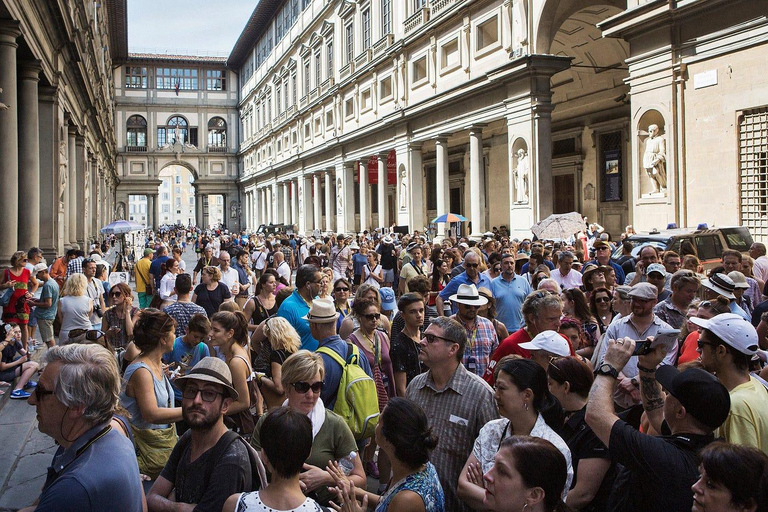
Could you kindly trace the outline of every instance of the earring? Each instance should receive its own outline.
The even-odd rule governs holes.
[[[527,503],[528,502],[524,503],[524,505],[521,511],[521,512],[525,512],[525,511],[527,507]]]
[[[528,407],[528,406],[527,402],[524,402],[524,407],[527,412],[529,408]]]

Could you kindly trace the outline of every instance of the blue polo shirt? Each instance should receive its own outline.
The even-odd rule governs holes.
[[[295,290],[288,298],[284,300],[277,312],[277,316],[284,318],[294,327],[301,338],[301,349],[305,349],[314,352],[318,346],[318,341],[313,338],[311,334],[308,320],[303,319],[309,311],[309,306],[305,300],[299,295],[298,290]]]
[[[610,266],[614,269],[616,278],[615,282],[618,284],[625,282],[625,274],[621,266],[611,260],[610,261]],[[590,263],[595,265],[600,266],[600,264],[596,259],[592,259],[583,265],[591,264]]]
[[[162,267],[163,264],[171,258],[166,255],[154,259],[150,265],[149,272],[154,276],[155,282],[155,289],[159,290],[160,286],[160,282],[164,274]]]
[[[505,325],[510,333],[514,332],[520,329],[523,324],[522,305],[525,299],[532,291],[530,284],[525,277],[515,274],[511,280],[507,281],[501,275],[493,280],[491,284],[491,290],[496,303],[496,309],[497,319]]]
[[[59,447],[48,470],[48,474],[40,496],[36,511],[43,512],[80,512],[89,511],[142,512],[142,491],[135,451],[131,442],[114,428],[87,447],[78,457],[77,452],[83,448],[108,425],[105,423],[92,428],[76,439],[69,448]]]
[[[450,300],[450,296],[456,294],[459,286],[462,284],[474,284],[478,290],[482,287],[488,288],[491,291],[491,280],[486,275],[479,273],[477,282],[472,281],[467,275],[465,271],[453,278],[438,295],[445,301]],[[453,314],[456,314],[458,309],[456,304],[452,303],[451,305]]]

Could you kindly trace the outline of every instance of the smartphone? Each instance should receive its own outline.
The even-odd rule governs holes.
[[[657,333],[652,340],[648,339],[641,341],[636,341],[636,346],[633,355],[646,355],[660,345],[664,345],[664,351],[667,352],[673,347],[678,338],[680,333],[680,329],[669,329],[661,328]]]

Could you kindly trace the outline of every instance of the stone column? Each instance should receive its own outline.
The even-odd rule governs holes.
[[[471,235],[475,238],[482,239],[482,233],[486,232],[485,211],[485,195],[482,142],[482,126],[471,126],[469,131],[470,145],[470,174],[469,178],[470,184],[470,219],[472,223],[472,231]]]
[[[302,190],[301,195],[302,193],[301,201],[303,205],[303,212],[299,214],[303,216],[305,225],[303,230],[308,232],[313,230],[314,226],[314,216],[312,204],[312,175],[307,174],[301,177],[303,182],[301,186]]]
[[[0,203],[0,265],[7,265],[12,255],[18,248],[18,228],[19,206],[18,200],[19,180],[18,123],[17,74],[17,39],[21,34],[18,21],[0,20],[0,87],[3,91],[0,95],[0,101],[9,107],[0,112],[0,188],[4,193],[4,199]]]
[[[320,176],[317,172],[312,175],[313,183],[313,189],[312,198],[314,213],[314,221],[313,225],[316,230],[323,230],[322,221],[322,213],[321,190],[321,185]]]
[[[62,252],[63,244],[61,237],[62,222],[59,213],[60,200],[59,193],[59,166],[62,162],[59,154],[60,136],[57,99],[57,89],[53,87],[39,87],[39,108],[40,180],[39,184],[40,192],[40,218],[47,220],[39,226],[39,245],[43,252],[46,259],[52,262],[54,257]]]
[[[344,233],[355,231],[354,185],[354,163],[339,162],[336,167],[336,192],[337,196],[336,203],[336,231]]]
[[[156,195],[151,194],[146,195],[147,203],[147,226],[152,229],[156,229],[157,227],[155,222],[156,218],[155,211]]]
[[[333,208],[332,193],[334,186],[334,182],[333,177],[330,171],[326,170],[324,173],[324,180],[325,192],[324,196],[326,216],[325,217],[325,227],[326,231],[332,231],[335,217],[335,209]]]
[[[89,237],[98,238],[101,218],[98,213],[98,209],[100,205],[98,185],[99,181],[98,176],[98,160],[94,157],[91,162],[90,177],[90,194],[89,198],[90,204],[90,216]]]
[[[42,70],[39,60],[21,62],[19,66],[18,98],[19,138],[19,204],[23,206],[23,212],[19,215],[18,234],[19,249],[26,250],[34,246],[39,246],[40,232],[40,155],[39,132],[38,88],[39,74]]]
[[[295,179],[290,181],[291,191],[291,197],[292,223],[296,229],[298,229],[299,219],[299,206],[298,185],[299,181]]]
[[[533,107],[536,160],[535,169],[536,177],[529,177],[529,183],[533,183],[535,192],[535,196],[530,198],[530,202],[534,205],[534,222],[544,219],[553,213],[552,164],[551,116],[554,106],[548,101],[539,100]]]
[[[379,227],[387,229],[389,225],[388,202],[388,184],[387,165],[388,151],[378,153],[377,158],[378,169],[377,176],[378,185],[377,190],[378,211]]]
[[[440,136],[435,140],[436,150],[436,192],[437,216],[450,212],[450,204],[448,150],[447,139],[445,136]],[[437,236],[442,238],[446,233],[447,223],[438,223],[437,228]],[[454,212],[458,214],[463,212]]]
[[[410,191],[409,195],[410,221],[410,231],[421,230],[427,225],[427,220],[425,216],[425,209],[423,172],[422,147],[420,143],[412,143],[408,145],[409,177]]]
[[[281,184],[281,203],[283,214],[283,223],[287,225],[292,225],[291,213],[290,194],[290,182],[284,180]]]
[[[71,124],[68,130],[68,174],[67,185],[68,193],[67,212],[65,222],[67,223],[68,241],[70,246],[77,243],[77,219],[78,214],[77,209],[77,184],[76,186],[78,164],[77,149],[77,128]]]
[[[370,227],[371,211],[368,199],[369,186],[368,181],[367,161],[361,161],[357,163],[359,164],[359,197],[360,212],[359,216],[360,220],[359,227],[361,232],[366,230]]]
[[[85,218],[84,214],[85,208],[85,182],[88,164],[87,159],[87,151],[85,145],[85,141],[83,135],[78,135],[76,139],[76,148],[77,164],[75,176],[76,210],[75,219],[76,232],[75,235],[77,242],[84,251],[88,249],[86,245],[85,228]]]

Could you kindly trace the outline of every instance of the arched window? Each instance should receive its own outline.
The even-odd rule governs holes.
[[[208,123],[208,144],[209,148],[226,148],[226,122],[221,117],[212,117]]]
[[[169,118],[165,126],[158,126],[158,146],[161,147],[177,143],[197,146],[197,127],[190,127],[187,120],[183,116],[176,115]]]
[[[130,147],[146,147],[147,143],[146,137],[147,129],[147,124],[146,119],[139,115],[131,115],[126,122],[127,136],[126,144]]]

